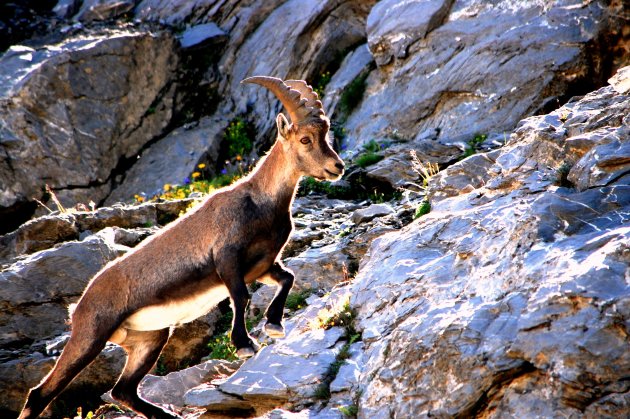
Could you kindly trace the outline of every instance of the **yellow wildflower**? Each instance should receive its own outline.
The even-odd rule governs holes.
[[[137,202],[141,203],[145,201],[145,198],[137,194],[133,197],[135,198]]]
[[[203,169],[207,166],[203,163],[202,163],[198,165],[199,170],[200,169]]]
[[[242,157],[240,154],[236,156],[236,160],[239,161],[243,160],[242,159]]]
[[[167,192],[171,190],[171,184],[167,184],[169,183],[165,184],[164,184],[163,188],[165,192]]]
[[[191,178],[196,178],[200,176],[202,174],[199,172],[193,172],[191,176],[193,177]]]

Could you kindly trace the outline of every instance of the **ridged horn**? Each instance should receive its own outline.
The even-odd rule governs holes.
[[[286,80],[284,83],[288,85],[292,89],[300,91],[301,98],[307,99],[306,106],[307,107],[322,109],[323,112],[323,108],[322,103],[319,99],[318,95],[312,88],[312,87],[302,80]]]
[[[245,83],[258,84],[270,90],[280,101],[286,109],[293,124],[298,124],[309,118],[324,114],[321,103],[317,98],[317,94],[303,81],[291,80],[292,85],[287,84],[282,80],[278,78],[265,76],[254,76],[242,80],[241,83]]]

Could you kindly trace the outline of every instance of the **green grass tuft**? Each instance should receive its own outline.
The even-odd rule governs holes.
[[[414,220],[419,218],[429,213],[431,209],[431,207],[430,202],[426,199],[425,198],[417,207],[413,217]]]
[[[354,405],[343,406],[339,406],[338,408],[341,413],[345,416],[350,418],[354,418],[357,417],[358,413],[358,406],[353,404]]]
[[[238,158],[238,156],[244,156],[250,153],[253,147],[253,140],[250,138],[249,129],[245,121],[238,117],[229,124],[225,131],[224,138],[228,145],[228,158]]]
[[[487,138],[487,134],[478,134],[472,139],[467,142],[467,146],[461,159],[463,159],[473,155],[477,153],[481,145]]]
[[[285,308],[292,312],[298,310],[307,306],[308,305],[306,301],[307,298],[315,292],[311,289],[307,289],[299,292],[294,293],[290,293],[287,297],[287,299],[285,304]]]
[[[360,155],[354,159],[354,163],[359,167],[364,168],[374,164],[382,160],[383,156],[370,151],[367,152]]]
[[[340,112],[345,116],[349,115],[358,105],[362,99],[367,85],[366,80],[369,73],[365,72],[354,79],[346,88],[340,97],[339,106]]]

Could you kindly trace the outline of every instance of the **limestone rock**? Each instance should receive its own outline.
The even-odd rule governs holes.
[[[378,3],[373,7],[367,21],[367,28],[370,50],[379,66],[387,64],[394,58],[403,58],[407,57],[407,48],[413,43],[426,37],[429,32],[441,25],[449,13],[453,0],[431,1],[426,0],[403,2],[396,0],[386,0]]]
[[[135,157],[147,140],[161,133],[171,117],[174,73],[178,58],[174,38],[166,33],[120,31],[68,39],[58,45],[37,49],[15,46],[0,58],[0,155],[12,156],[10,160],[4,158],[0,163],[0,213],[17,204],[41,197],[44,184],[48,183],[65,206],[72,207],[79,198],[85,203],[103,199],[109,191],[109,180],[121,159]],[[66,191],[74,199],[69,202],[64,195]]]
[[[365,40],[364,23],[373,1],[352,1],[346,2],[310,0],[290,0],[277,7],[243,43],[232,57],[227,57],[222,64],[231,70],[229,84],[224,87],[225,93],[234,99],[237,112],[253,112],[253,119],[262,132],[270,132],[275,126],[275,117],[279,109],[277,100],[267,90],[252,86],[243,87],[239,81],[252,75],[269,74],[282,78],[305,78],[309,80],[319,76],[318,72],[335,56]],[[288,18],[292,24],[286,24]],[[251,60],[255,55],[258,60]]]
[[[329,245],[319,248],[312,248],[308,249],[297,256],[286,261],[286,266],[294,272],[296,276],[297,289],[330,289],[338,283],[344,281],[344,269],[347,269],[349,262],[348,256],[340,251],[339,245]]]
[[[76,302],[86,285],[88,280],[107,263],[120,255],[123,249],[114,242],[113,232],[91,236],[81,242],[75,241],[62,244],[58,247],[35,253],[19,261],[0,273],[3,285],[0,289],[0,301],[3,307],[0,317],[0,348],[26,344],[59,334],[66,330],[67,308],[68,304]]]
[[[224,118],[215,118],[202,119],[197,126],[188,128],[183,127],[174,130],[144,151],[140,155],[138,160],[126,174],[123,182],[110,194],[105,203],[109,205],[122,201],[129,201],[137,194],[145,194],[148,198],[162,192],[164,184],[179,185],[184,184],[184,179],[197,169],[196,165],[201,162],[215,163],[218,157],[219,149],[227,122]]]
[[[210,360],[200,364],[162,376],[147,375],[142,381],[140,387],[140,394],[146,399],[156,403],[172,404],[178,406],[185,406],[184,395],[190,390],[205,382],[225,377],[233,374],[242,363],[238,361],[232,362],[221,360]]]
[[[366,44],[362,44],[346,56],[340,65],[339,70],[335,72],[330,81],[326,86],[325,94],[322,99],[323,105],[329,116],[337,117],[339,102],[343,94],[353,81],[370,71],[373,62],[373,58]],[[343,110],[339,109],[340,113]]]
[[[351,219],[355,224],[360,224],[364,222],[369,221],[377,217],[382,217],[394,213],[394,210],[389,205],[385,204],[373,204],[368,207],[363,209],[359,209],[352,214]]]
[[[7,265],[15,261],[16,256],[27,255],[40,250],[48,249],[59,243],[66,241],[75,240],[99,231],[107,227],[119,227],[115,232],[114,242],[131,248],[150,233],[147,229],[168,223],[178,217],[179,213],[195,202],[192,198],[182,200],[156,203],[152,202],[133,206],[118,205],[100,208],[94,211],[76,211],[59,214],[52,214],[34,219],[20,226],[17,230],[0,237],[0,263]],[[135,229],[135,232],[127,232],[120,229]]]
[[[350,346],[349,352],[350,356],[340,368],[338,373],[334,380],[330,384],[330,391],[333,393],[337,393],[347,391],[357,390],[360,376],[364,367],[363,362],[364,344],[361,342],[357,342]]]
[[[183,49],[194,49],[201,48],[208,45],[223,41],[226,37],[226,33],[213,22],[202,24],[193,26],[182,33],[179,39]]]
[[[395,139],[407,142],[407,149],[416,149],[423,155],[456,158],[476,134],[502,134],[511,131],[521,119],[543,109],[564,95],[572,86],[579,86],[581,75],[591,74],[603,83],[604,73],[593,74],[588,51],[591,45],[598,45],[607,34],[619,30],[616,5],[602,8],[593,3],[577,8],[566,8],[563,1],[554,1],[544,6],[528,2],[499,2],[492,6],[482,1],[413,1],[405,2],[392,0],[376,3],[368,16],[367,35],[371,51],[380,66],[368,76],[363,99],[344,124],[349,149],[358,152],[365,141]],[[388,166],[402,166],[396,172],[404,173],[409,162],[392,160]],[[446,155],[444,148],[453,150]]]
[[[585,409],[617,416],[626,414],[628,385],[620,373],[629,369],[628,334],[615,325],[627,323],[629,317],[628,250],[630,203],[627,170],[620,164],[616,176],[581,190],[556,186],[555,169],[564,161],[584,163],[575,170],[594,172],[599,160],[591,157],[591,150],[613,144],[620,154],[630,137],[624,133],[629,98],[605,87],[552,113],[524,120],[503,149],[463,160],[432,179],[432,211],[402,230],[376,238],[351,288],[351,303],[358,311],[358,321],[365,344],[365,366],[360,375],[359,418],[453,416],[580,416]],[[453,185],[472,184],[472,188],[454,193]],[[615,401],[597,401],[600,394],[612,395]]]
[[[608,81],[614,88],[618,93],[624,94],[630,91],[630,67],[625,67],[621,69],[611,78]]]
[[[82,22],[101,21],[119,17],[130,11],[135,7],[135,0],[82,0],[82,4],[80,10],[73,18]]]
[[[81,6],[82,0],[59,0],[55,6],[54,5],[53,11],[58,18],[62,19],[66,19],[76,14]]]

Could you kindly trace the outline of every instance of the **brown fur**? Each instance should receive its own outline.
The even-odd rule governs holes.
[[[37,417],[74,377],[94,359],[109,340],[121,345],[128,353],[127,363],[112,393],[113,397],[147,417],[170,418],[179,416],[139,398],[136,387],[156,361],[168,338],[169,328],[197,317],[229,295],[234,313],[232,340],[241,356],[252,356],[256,345],[245,330],[244,314],[249,298],[246,285],[258,279],[273,282],[279,285],[277,294],[267,310],[268,334],[282,336],[282,311],[289,291],[293,283],[293,274],[282,266],[279,255],[292,230],[290,209],[300,177],[306,175],[322,179],[338,179],[343,172],[343,163],[330,146],[328,138],[329,122],[325,116],[314,117],[301,124],[290,125],[283,115],[277,117],[278,139],[267,156],[263,158],[251,174],[234,185],[214,193],[200,205],[100,271],[88,285],[72,314],[72,334],[53,370],[39,385],[31,390],[20,419]],[[311,143],[303,144],[300,140],[308,137]]]

